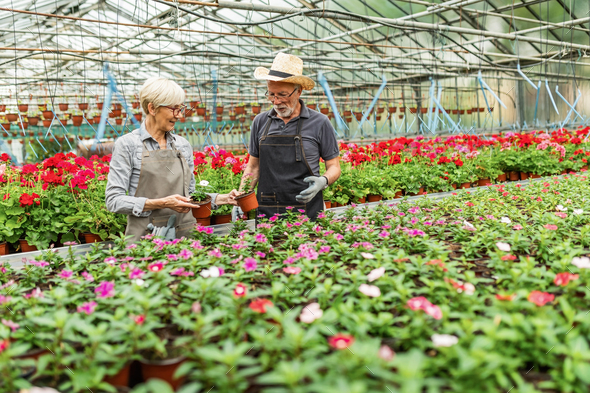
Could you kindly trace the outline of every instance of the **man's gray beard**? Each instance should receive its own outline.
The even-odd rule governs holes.
[[[282,117],[288,117],[293,113],[294,109],[287,106],[287,108],[282,111],[289,111],[287,112],[281,112],[278,108],[277,110],[277,106],[274,106],[274,110]]]

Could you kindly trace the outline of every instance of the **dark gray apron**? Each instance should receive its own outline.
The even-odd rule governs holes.
[[[286,207],[291,206],[295,209],[304,209],[306,214],[310,219],[315,220],[319,212],[324,210],[323,193],[319,192],[308,204],[302,204],[294,198],[299,193],[310,186],[302,180],[308,176],[317,176],[312,171],[306,159],[302,144],[301,131],[303,119],[299,117],[296,134],[292,135],[268,135],[272,119],[268,118],[259,146],[259,155],[260,165],[257,197],[259,205],[257,215],[264,214],[267,219],[277,214],[282,214],[286,212]]]
[[[171,149],[148,150],[144,141],[142,153],[142,160],[138,185],[135,196],[151,199],[163,198],[171,195],[178,194],[189,198],[189,183],[193,176],[188,168],[188,164],[180,151],[176,149],[175,143],[171,143]],[[128,215],[128,221],[125,236],[133,235],[129,242],[138,242],[141,237],[149,233],[147,227],[150,222],[156,227],[167,226],[168,218],[176,214],[176,237],[188,236],[196,224],[196,220],[191,213],[180,213],[168,208],[153,210],[148,217],[137,217],[133,215]]]

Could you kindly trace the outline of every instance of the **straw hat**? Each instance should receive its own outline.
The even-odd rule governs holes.
[[[314,81],[308,77],[302,75],[303,67],[303,61],[299,57],[281,52],[276,55],[270,70],[263,67],[256,68],[254,75],[255,78],[261,80],[266,80],[297,84],[301,85],[304,90],[312,90],[315,85]]]

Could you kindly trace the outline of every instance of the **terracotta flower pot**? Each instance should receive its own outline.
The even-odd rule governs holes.
[[[510,172],[509,173],[509,180],[512,181],[518,181],[520,177],[519,172],[512,171]]]
[[[541,175],[536,174],[532,174],[531,173],[530,178],[534,179],[541,178]]]
[[[115,117],[120,117],[122,113],[122,110],[120,109],[115,109],[111,112],[114,116]]]
[[[67,111],[69,107],[69,104],[65,103],[60,103],[58,104],[60,111]]]
[[[417,109],[416,107],[412,107],[411,109],[410,107],[410,113],[414,114],[417,113]]]
[[[84,239],[87,244],[89,243],[102,242],[103,240],[100,236],[92,233],[86,232],[84,233],[82,233],[82,235]]]
[[[451,113],[454,115],[457,115],[459,111],[456,109],[452,110],[451,109]]]
[[[103,108],[103,102],[97,102],[97,108],[100,110],[104,109]]]
[[[523,180],[529,179],[527,178],[529,177],[528,173],[525,172],[521,172],[520,175],[520,179]]]
[[[8,255],[9,253],[9,248],[7,242],[3,242],[1,243],[0,244],[0,255]]]
[[[6,106],[7,105],[3,104],[1,105],[0,106],[0,112],[5,112],[6,108]]]
[[[507,176],[504,172],[503,174],[499,175],[496,180],[499,182],[503,182],[507,180]]]
[[[257,114],[259,114],[261,110],[261,106],[252,106],[251,109],[252,109],[252,113]]]
[[[99,124],[101,117],[102,116],[94,116],[94,118],[93,119],[95,124]]]
[[[375,202],[381,201],[383,197],[380,195],[375,195],[371,194],[367,196],[368,203]]]
[[[428,110],[428,108],[422,107],[420,109],[422,114],[426,114]]]
[[[245,110],[244,106],[239,106],[235,107],[235,112],[237,115],[242,114],[244,114]]]
[[[28,111],[28,107],[30,107],[26,104],[21,104],[19,105],[18,106],[18,110],[21,112],[26,112]]]
[[[257,208],[258,208],[258,202],[255,194],[253,190],[251,192],[241,195],[235,198],[238,203],[239,206],[243,212],[248,212]]]
[[[480,179],[478,180],[478,184],[480,187],[487,186],[492,184],[489,178],[483,178],[485,179]]]
[[[397,191],[394,196],[394,199],[397,199],[402,198],[402,191]]]
[[[18,119],[18,114],[12,113],[10,113],[5,115],[7,121],[12,122],[17,121]]]
[[[390,107],[389,106],[388,111],[390,114],[396,113],[397,109],[397,107]]]
[[[84,111],[88,109],[88,103],[79,103],[78,106],[80,110]]]
[[[588,170],[588,166],[586,165],[584,166],[583,166],[579,169],[582,170],[587,171]]]
[[[358,122],[359,121],[362,119],[363,114],[361,113],[355,113],[355,116]]]
[[[161,379],[170,384],[173,390],[177,390],[184,380],[184,377],[176,379],[172,379],[174,374],[180,365],[186,361],[186,357],[182,356],[176,358],[159,361],[154,361],[140,360],[142,375],[144,380],[155,379]]]
[[[138,109],[140,106],[140,102],[136,101],[134,102],[132,102],[132,108],[134,109]],[[192,101],[191,103],[190,102],[191,106],[191,107],[195,107],[192,105],[193,103]]]
[[[471,187],[471,183],[469,182],[465,182],[467,183],[462,183],[459,188],[464,189],[466,189]]]
[[[32,245],[29,245],[28,241],[24,239],[19,239],[20,249],[21,247],[21,252],[27,252],[36,251],[38,250],[36,246]]]
[[[200,107],[196,109],[196,111],[197,115],[201,116],[205,116],[206,112],[206,108],[202,107]]]
[[[204,218],[197,218],[196,220],[198,225],[203,226],[210,226],[211,224],[211,216]]]
[[[130,368],[131,362],[127,362],[119,372],[114,375],[110,376],[105,376],[102,381],[108,383],[114,386],[128,387],[129,382]]]
[[[231,223],[232,215],[230,214],[226,214],[222,215],[216,215],[212,216],[215,225],[226,224]]]
[[[366,201],[366,197],[361,197],[363,198],[359,198],[357,201],[357,203],[362,204],[364,204]]]
[[[19,124],[18,124],[20,128],[24,129],[28,129],[28,127],[29,123],[27,122],[23,122]]]
[[[332,202],[330,201],[324,201],[325,209],[330,209],[332,206]]]
[[[29,124],[33,126],[37,126],[38,123],[40,119],[39,118],[39,117],[34,116],[36,117],[30,117],[28,118],[29,122]]]
[[[115,119],[116,125],[122,125],[123,119],[121,118],[117,118]]]
[[[307,104],[307,107],[310,109],[315,110],[316,108],[316,104]]]
[[[139,122],[141,122],[142,118],[142,113],[137,113],[135,114],[134,115],[135,119]]]
[[[114,110],[121,110],[122,108],[122,104],[120,103],[113,103],[112,106]]]
[[[327,108],[320,108],[320,112],[325,115],[327,115],[329,112],[329,108],[325,107]]]
[[[212,203],[211,197],[209,197],[204,201],[192,201],[193,204],[200,206],[199,208],[191,208],[193,217],[198,219],[202,218],[206,218],[211,216],[211,201]]]

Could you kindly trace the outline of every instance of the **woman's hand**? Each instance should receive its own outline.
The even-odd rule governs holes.
[[[243,192],[238,191],[234,189],[228,194],[219,194],[217,197],[215,202],[217,205],[221,205],[228,204],[236,206],[238,205],[237,201],[235,199],[236,197],[243,194]]]
[[[148,199],[145,205],[144,210],[152,210],[159,209],[168,208],[180,213],[187,213],[193,208],[198,208],[201,206],[190,203],[191,199],[177,194],[163,198],[157,199]]]

